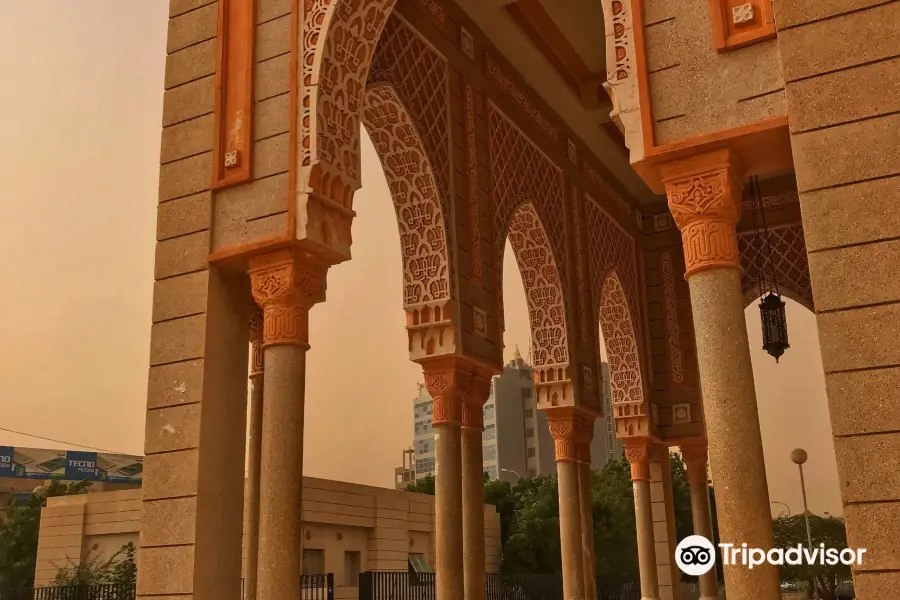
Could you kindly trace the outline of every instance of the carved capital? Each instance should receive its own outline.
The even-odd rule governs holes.
[[[433,400],[433,425],[451,424],[460,425],[463,417],[463,402],[467,395],[472,377],[471,373],[463,369],[452,359],[430,362],[423,365],[425,385]]]
[[[708,459],[708,449],[706,445],[702,445],[680,446],[682,458],[687,468],[688,478],[691,485],[699,485],[703,486],[707,485],[708,481],[707,463]]]
[[[474,429],[481,431],[484,429],[483,408],[489,397],[491,386],[491,375],[484,373],[477,373],[472,376],[469,384],[468,395],[463,401],[461,423],[463,428]]]
[[[715,268],[741,268],[737,243],[736,226],[740,218],[742,184],[728,150],[718,150],[663,164],[660,169],[668,198],[668,204],[676,224],[681,232],[686,265],[686,278],[702,269]]]
[[[250,332],[249,337],[251,344],[251,362],[249,376],[251,379],[261,377],[264,372],[264,367],[263,358],[264,354],[263,347],[263,338],[264,320],[263,311],[259,306],[254,303],[251,307],[249,323]]]
[[[555,442],[555,457],[557,462],[585,462],[590,463],[590,443],[593,437],[595,415],[591,413],[572,407],[545,408],[545,412],[550,432]]]
[[[308,312],[313,305],[325,299],[325,278],[328,266],[309,255],[301,255],[290,250],[283,250],[252,258],[249,271],[253,298],[263,310],[263,345],[290,344],[308,347]]]
[[[625,455],[630,464],[632,481],[649,480],[649,449],[646,440],[640,439],[626,441],[625,451]]]

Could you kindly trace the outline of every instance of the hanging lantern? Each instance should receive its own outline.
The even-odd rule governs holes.
[[[780,297],[771,246],[769,242],[762,198],[757,177],[753,177],[750,183],[754,201],[753,206],[753,217],[755,233],[754,248],[756,255],[758,289],[762,297],[759,305],[762,329],[763,349],[776,359],[776,364],[789,346],[785,304]]]
[[[785,305],[778,294],[768,293],[762,299],[759,306],[761,316],[763,348],[766,352],[775,358],[777,364],[784,351],[789,347]]]

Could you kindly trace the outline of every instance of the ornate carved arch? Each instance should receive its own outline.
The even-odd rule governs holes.
[[[298,211],[296,227],[299,236],[312,238],[332,250],[343,259],[349,258],[350,234],[353,194],[360,186],[360,111],[366,88],[367,77],[376,46],[396,0],[299,0],[301,8],[299,65],[291,65],[299,71],[301,91],[297,109],[300,123],[297,177],[298,204],[306,209]]]
[[[529,313],[532,338],[532,363],[537,368],[553,365],[568,365],[569,355],[566,313],[561,279],[544,226],[533,204],[529,202],[520,206],[513,216],[509,226],[509,238],[523,281]]]
[[[400,235],[403,263],[404,307],[409,315],[410,349],[414,358],[450,352],[455,348],[452,327],[451,284],[451,264],[445,213],[432,162],[412,117],[393,87],[383,84],[370,86],[364,98],[362,119],[380,158],[394,203]]]
[[[775,272],[780,292],[814,312],[814,306],[805,241],[802,224],[794,224],[770,228],[768,240],[771,245]],[[743,272],[741,281],[745,308],[761,296],[757,279],[762,266],[755,245],[755,235],[753,231],[738,233],[738,245]],[[763,257],[768,255],[764,252]]]
[[[496,106],[488,102],[488,117],[492,180],[493,219],[496,238],[494,251],[498,314],[503,329],[502,284],[502,262],[505,242],[514,214],[523,203],[530,201],[543,226],[549,250],[557,266],[560,285],[565,286],[566,276],[564,225],[562,209],[564,198],[564,172],[548,157],[507,117]],[[564,286],[563,303],[567,301]]]
[[[595,323],[599,321],[605,342],[610,371],[610,381],[615,418],[642,417],[647,413],[639,341],[639,295],[638,288],[637,249],[635,241],[588,196],[586,206],[589,266],[592,286],[591,293],[597,312]]]

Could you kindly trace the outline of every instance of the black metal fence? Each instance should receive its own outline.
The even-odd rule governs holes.
[[[375,571],[360,573],[359,590],[359,600],[436,600],[434,573],[411,575],[407,572],[395,572]],[[557,575],[506,573],[490,573],[486,579],[486,600],[564,600],[563,595],[562,578]],[[600,576],[597,581],[597,600],[641,600],[639,583],[623,578],[606,577]]]
[[[48,586],[25,588],[16,588],[0,589],[0,600],[136,600],[135,585],[124,585],[63,586]],[[299,600],[334,600],[334,574],[315,574],[313,575],[303,575],[301,579],[301,595]],[[240,593],[243,598],[243,585]]]
[[[63,586],[49,586],[26,588],[18,588],[0,589],[0,600],[135,600],[135,586],[125,585]]]

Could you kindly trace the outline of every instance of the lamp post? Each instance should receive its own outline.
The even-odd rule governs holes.
[[[503,472],[510,473],[514,475],[519,479],[520,479],[521,481],[522,477],[519,473],[514,470],[506,469],[501,467],[500,471]]]
[[[812,540],[806,491],[805,486],[805,481],[803,471],[803,464],[807,461],[808,457],[807,452],[801,448],[796,448],[791,453],[791,461],[798,465],[799,471],[804,510],[804,516],[809,548],[812,549]]]
[[[787,514],[788,517],[792,516],[792,514],[789,506],[787,503],[778,501],[770,501],[770,504],[776,504],[784,506],[786,508]]]

